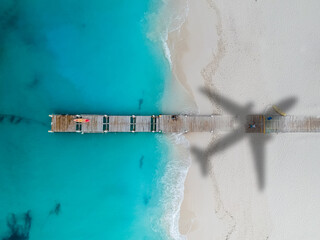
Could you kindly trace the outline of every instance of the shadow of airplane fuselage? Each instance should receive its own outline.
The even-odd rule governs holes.
[[[205,149],[193,146],[191,147],[191,151],[200,165],[203,175],[207,175],[209,170],[210,157],[220,152],[224,151],[239,141],[246,137],[249,138],[252,152],[254,159],[256,173],[258,186],[261,191],[265,188],[265,143],[271,139],[270,135],[256,133],[250,131],[250,128],[255,128],[257,123],[254,120],[248,123],[247,117],[252,114],[253,103],[249,103],[243,107],[229,99],[213,91],[205,89],[201,89],[201,92],[224,108],[225,111],[233,115],[237,116],[238,126],[234,131],[223,136],[211,144]],[[293,97],[289,97],[277,104],[278,107],[284,111],[286,111],[292,107],[297,99]],[[270,111],[265,114],[270,114]]]

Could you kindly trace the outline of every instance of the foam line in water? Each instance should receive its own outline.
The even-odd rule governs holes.
[[[150,21],[150,30],[147,35],[150,40],[155,41],[159,41],[160,38],[164,54],[170,65],[172,68],[171,52],[167,42],[169,33],[179,30],[185,22],[188,15],[189,9],[189,0],[163,0],[162,5],[156,13],[151,13],[148,17]]]
[[[183,200],[184,192],[184,184],[187,174],[189,168],[191,164],[191,158],[189,150],[189,143],[183,134],[172,134],[166,136],[167,140],[174,146],[171,151],[164,175],[159,182],[164,190],[163,198],[160,200],[164,210],[164,214],[158,223],[166,230],[168,235],[171,239],[180,240],[185,240],[186,236],[180,234],[179,229],[180,208]]]

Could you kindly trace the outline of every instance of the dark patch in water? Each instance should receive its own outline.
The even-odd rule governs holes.
[[[144,199],[144,204],[147,205],[148,205],[149,202],[151,198],[150,196],[145,195],[143,201]]]
[[[14,124],[27,123],[25,124],[35,123],[40,125],[47,126],[47,124],[41,121],[33,119],[21,117],[16,115],[4,114],[0,114],[0,122],[4,122],[2,121],[6,119],[12,124]]]
[[[61,204],[59,203],[57,203],[54,208],[54,209],[51,210],[49,214],[52,215],[52,214],[59,215],[61,210]]]
[[[40,82],[40,78],[38,76],[34,76],[34,77],[31,82],[26,86],[29,88],[34,88],[38,86]]]
[[[22,118],[21,117],[17,117],[16,122],[15,120],[14,124],[19,124],[22,120]]]
[[[143,166],[143,162],[144,164],[143,159],[144,161],[144,156],[141,156],[139,163],[139,168],[141,169]]]
[[[12,33],[14,33],[24,44],[28,46],[33,45],[35,45],[36,41],[35,40],[35,36],[33,32],[34,28],[35,27],[30,24],[29,25],[27,20],[28,20],[23,14],[23,12],[20,5],[20,1],[14,0],[12,0],[10,5],[6,8],[0,9],[0,41],[2,40]]]
[[[141,107],[143,103],[143,99],[141,99],[143,98],[139,99],[139,110],[141,110]]]
[[[18,24],[19,20],[17,8],[15,3],[10,7],[2,12],[1,13],[0,18],[0,22],[1,28],[6,30],[7,29],[14,29],[18,28]]]
[[[15,119],[15,116],[11,116],[10,119],[10,123],[13,123]]]
[[[10,214],[7,218],[7,225],[10,231],[9,236],[10,237],[5,237],[1,239],[4,240],[28,240],[31,227],[32,220],[31,215],[29,210],[19,219],[16,214]]]

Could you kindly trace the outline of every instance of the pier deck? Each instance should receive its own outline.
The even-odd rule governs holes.
[[[235,123],[236,119],[230,116],[208,115],[161,115],[159,119],[160,124],[159,129],[163,132],[177,132],[181,133],[186,132],[212,132],[218,129],[222,131],[227,130],[233,129],[235,127]]]
[[[239,117],[233,116],[209,115],[174,115],[130,116],[93,115],[51,115],[51,128],[50,132],[69,132],[92,133],[123,132],[152,132],[175,133],[198,132],[228,131],[243,127],[247,133],[270,133],[303,132],[320,132],[320,117],[289,116],[267,115],[269,116],[259,115],[248,115],[244,123]],[[74,119],[89,119],[89,122],[79,123],[75,122]]]
[[[276,115],[277,116],[272,116],[272,119],[268,120],[267,118],[265,121],[265,132],[268,133],[276,133],[297,132],[320,132],[320,117],[316,117],[308,116],[310,117],[302,116],[288,116],[284,117]]]
[[[131,117],[129,116],[108,116],[109,120],[108,126],[109,125],[108,131],[113,132],[130,132],[131,130]]]
[[[81,115],[82,118],[86,119],[90,119],[90,122],[88,123],[82,123],[81,126],[81,132],[88,133],[103,133],[104,129],[103,128],[103,120],[104,116],[102,115]]]

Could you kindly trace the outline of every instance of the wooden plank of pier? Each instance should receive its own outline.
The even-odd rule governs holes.
[[[184,115],[161,115],[159,118],[160,125],[159,126],[159,130],[162,132],[179,132],[181,133],[186,131],[185,126],[185,121],[186,119]]]
[[[136,116],[135,119],[136,119],[135,124],[135,131],[138,132],[150,132],[151,130],[151,116]]]
[[[81,117],[85,119],[89,119],[91,121],[86,123],[81,123],[81,132],[86,133],[102,133],[104,132],[103,127],[104,115],[81,115]]]
[[[241,117],[212,115],[175,115],[143,116],[118,116],[96,115],[52,115],[51,132],[71,132],[92,133],[115,132],[155,132],[174,133],[197,132],[229,131],[234,129],[245,128],[246,133],[259,133],[314,132],[320,132],[320,117],[290,116],[285,117],[277,115],[264,116],[262,115],[250,115],[243,119]],[[90,122],[84,123],[77,123],[73,121],[77,118],[85,118],[90,120]]]
[[[159,131],[166,133],[172,133],[195,132],[212,132],[218,130],[220,131],[231,130],[235,128],[235,121],[236,121],[235,117],[231,116],[207,115],[162,115],[158,117],[160,122],[159,127]]]
[[[265,117],[262,115],[248,115],[246,119],[245,131],[248,133],[265,133]]]
[[[272,115],[270,120],[266,119],[265,121],[266,127],[266,133],[278,133],[299,132],[320,132],[320,117],[310,116],[309,117],[303,116],[284,116],[286,117],[276,115]]]
[[[54,132],[75,132],[76,130],[76,124],[74,121],[75,115],[53,115],[52,118],[51,127],[51,131]]]
[[[131,117],[133,116],[109,116],[109,132],[130,132],[131,130]]]

